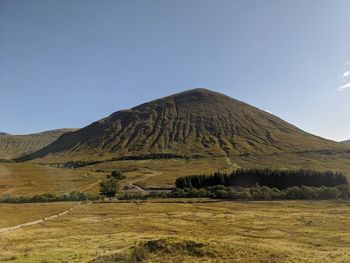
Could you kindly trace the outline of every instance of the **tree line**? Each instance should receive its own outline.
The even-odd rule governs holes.
[[[209,186],[211,187],[196,189],[198,188],[185,188],[183,189],[177,188],[168,193],[164,192],[154,192],[147,195],[143,195],[138,193],[132,194],[124,194],[119,196],[118,199],[123,200],[143,199],[164,198],[209,198],[214,199],[237,200],[248,200],[252,201],[257,200],[306,200],[329,199],[350,199],[350,185],[339,185],[335,187],[326,187],[324,186],[320,187],[300,186],[302,187],[295,186],[284,189],[271,188],[266,186],[256,186],[248,188],[240,187],[228,187],[221,185]]]
[[[0,198],[0,203],[40,203],[53,202],[74,201],[85,201],[89,200],[92,201],[97,200],[100,198],[98,195],[88,194],[80,192],[72,192],[68,194],[58,195],[57,195],[50,193],[41,194],[30,197],[23,196],[15,197],[11,197],[11,196]]]
[[[221,185],[216,185],[205,188],[183,188],[185,189],[176,188],[169,192],[150,192],[149,194],[135,193],[126,193],[118,194],[117,200],[141,200],[165,198],[205,198],[231,200],[248,200],[252,201],[257,200],[306,200],[329,199],[350,199],[350,185],[339,185],[335,187],[324,187],[294,186],[282,190],[275,188],[270,188],[266,186],[256,186],[248,188],[240,187],[228,187]],[[58,196],[51,194],[44,194],[31,197],[8,197],[0,199],[0,203],[24,203],[70,201],[83,201],[87,200],[94,201],[101,200],[102,196],[113,196],[116,192],[113,190],[107,194],[102,192],[101,195],[90,195],[78,192],[73,192],[68,195],[62,195]]]
[[[93,165],[101,163],[117,161],[132,160],[144,160],[155,159],[153,160],[160,159],[172,159],[176,158],[181,159],[186,159],[190,158],[188,156],[170,153],[152,153],[150,154],[134,155],[115,157],[112,158],[107,160],[85,161],[71,161],[61,164],[53,164],[51,165],[56,165],[60,167],[67,168],[71,169],[84,167],[86,166]]]
[[[232,186],[251,187],[257,185],[270,187],[271,188],[284,189],[295,186],[306,186],[319,187],[323,186],[332,187],[339,185],[347,185],[348,181],[344,174],[339,172],[307,170],[302,169],[296,170],[263,169],[257,168],[255,169],[238,169],[229,174],[217,172],[212,175],[193,175],[178,178],[175,183],[177,188],[204,188],[216,185]]]
[[[241,169],[230,174],[218,173],[209,176],[205,175],[189,176],[178,178],[176,182],[177,187],[170,192],[151,192],[147,194],[135,193],[120,193],[119,181],[125,179],[126,177],[121,170],[113,170],[100,184],[100,195],[93,195],[80,192],[75,192],[65,195],[44,194],[31,197],[6,197],[0,198],[0,203],[23,203],[46,202],[69,201],[102,200],[105,197],[109,198],[116,196],[120,200],[146,199],[159,198],[206,198],[236,200],[283,200],[306,199],[334,199],[338,198],[345,199],[350,199],[350,186],[345,176],[341,173],[327,172],[319,172],[311,170],[288,170],[254,169]]]

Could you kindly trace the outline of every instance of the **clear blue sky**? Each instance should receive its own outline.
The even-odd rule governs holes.
[[[335,140],[350,139],[350,71],[350,23],[350,0],[344,0],[175,0],[62,0],[58,1],[38,0],[0,0],[0,131],[19,134],[64,127],[82,127],[115,111],[187,89],[202,87],[221,92],[271,112],[309,132]]]

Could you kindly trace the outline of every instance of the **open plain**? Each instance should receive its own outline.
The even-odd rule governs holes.
[[[137,262],[143,260],[147,262],[342,262],[350,262],[350,202],[334,201],[235,202],[215,202],[203,199],[188,199],[139,202],[85,203],[60,217],[45,221],[40,224],[29,226],[6,232],[0,234],[0,261],[23,262]],[[1,220],[1,228],[19,223],[17,211],[21,208],[21,221],[38,219],[43,216],[40,212],[47,205],[35,204],[20,204],[16,205],[0,205],[0,214],[7,213],[9,215]],[[60,203],[49,204],[51,213],[66,208]]]

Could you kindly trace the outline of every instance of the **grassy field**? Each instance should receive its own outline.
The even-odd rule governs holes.
[[[101,163],[84,167],[84,169],[93,171],[100,170],[109,172],[115,169],[126,170],[134,170],[126,174],[129,178],[125,181],[141,178],[137,184],[144,187],[161,186],[173,186],[177,177],[198,174],[210,174],[217,171],[229,172],[233,169],[242,168],[266,167],[280,169],[312,169],[324,171],[325,170],[339,171],[344,173],[350,179],[350,154],[346,153],[328,154],[323,154],[322,153],[301,153],[297,154],[289,153],[282,154],[262,155],[254,154],[243,156],[237,156],[229,158],[218,157],[210,158],[202,158],[186,160],[187,159],[166,159],[158,160],[118,161]]]
[[[29,163],[0,163],[0,196],[9,195],[15,196],[22,195],[31,196],[35,194],[45,193],[49,192],[57,194],[61,194],[68,193],[72,191],[86,191],[92,193],[97,193],[99,189],[97,181],[104,178],[109,173],[113,170],[118,169],[126,172],[127,179],[121,182],[123,186],[131,182],[143,187],[169,187],[173,186],[177,177],[196,174],[210,174],[217,171],[228,172],[238,168],[268,167],[273,168],[288,169],[297,169],[301,168],[308,169],[342,171],[350,180],[350,154],[343,153],[335,154],[307,153],[293,154],[256,155],[238,156],[229,158],[217,157],[210,158],[176,159],[146,160],[135,160],[107,162],[88,166],[76,169],[61,169]]]
[[[21,224],[32,221],[47,217],[51,215],[59,213],[73,206],[73,203],[67,202],[63,202],[61,203],[56,203],[53,205],[50,203],[21,204],[0,204],[0,228],[9,227],[15,225]]]
[[[135,170],[125,174],[132,180],[138,177],[146,178],[138,183],[138,185],[149,187],[154,186],[173,186],[177,177],[201,173],[212,173],[221,170],[221,171],[229,169],[231,165],[229,161],[225,158],[202,158],[198,159],[193,159],[189,160],[183,159],[173,159],[151,160],[137,160],[139,161],[132,160],[108,162],[98,164],[85,167],[84,168],[94,171],[96,170],[111,171],[115,169],[126,170]],[[146,176],[153,173],[156,176]]]
[[[105,177],[105,173],[99,173],[91,171],[67,169],[62,169],[47,167],[26,163],[0,163],[0,196],[10,195],[13,196],[20,196],[18,195],[31,196],[37,194],[47,193],[60,194],[65,194],[74,191],[81,191],[87,188],[92,184],[97,182],[100,179]],[[97,192],[98,188],[97,186],[88,189],[88,191]]]
[[[84,204],[61,217],[46,221],[41,224],[21,228],[10,232],[0,233],[0,261],[27,262],[135,262],[139,259],[150,262],[350,262],[350,202],[312,201],[307,202],[297,201],[271,202],[212,202],[190,203],[172,203],[173,201],[162,200],[162,202],[128,203],[95,203]],[[8,219],[17,217],[19,212],[22,216],[34,214],[43,208],[37,204],[28,204],[24,205],[0,205],[0,214],[8,213]],[[52,208],[61,204],[50,204]],[[34,216],[28,216],[29,221]]]

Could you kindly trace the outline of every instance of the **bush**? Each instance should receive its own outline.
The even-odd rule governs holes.
[[[339,186],[336,187],[340,190],[339,198],[350,198],[350,186],[348,185],[341,185]]]
[[[248,200],[252,199],[252,197],[249,192],[245,191],[234,191],[230,193],[230,199],[237,200]]]
[[[108,197],[114,197],[116,194],[119,187],[115,178],[111,177],[111,178],[105,180],[100,183],[100,195]]]
[[[325,199],[332,198],[330,199],[336,198],[341,195],[339,194],[341,193],[339,189],[335,187],[321,187],[319,190],[319,198],[327,198]]]
[[[197,193],[198,195],[198,197],[212,197],[211,191],[210,193],[207,189],[203,188],[200,188],[202,189],[199,189]]]
[[[172,190],[171,195],[171,197],[177,198],[181,198],[185,197],[185,191],[184,189],[174,188],[176,189]]]
[[[119,196],[118,197],[119,200],[142,200],[146,199],[147,196],[143,194],[139,193],[125,193]]]
[[[283,194],[279,189],[275,188],[271,188],[264,186],[257,186],[249,189],[249,194],[253,200],[269,200],[282,199],[280,198],[284,195]]]
[[[38,195],[36,195],[32,197],[26,197],[22,196],[18,197],[7,197],[0,200],[0,202],[5,203],[35,203],[50,202],[71,201],[77,201],[94,200],[98,200],[99,196],[95,195],[87,194],[79,192],[73,192],[68,195],[64,194],[64,195],[57,196],[53,194],[49,193]]]
[[[300,187],[295,186],[294,187],[288,188],[285,190],[285,198],[288,199],[303,199],[303,193],[302,189],[298,188]]]
[[[318,191],[317,189],[319,188],[305,186],[301,186],[300,188],[301,190],[301,194],[300,199],[314,199],[318,198]]]
[[[68,196],[68,200],[73,201],[83,201],[87,200],[87,197],[85,193],[77,192],[73,192]]]
[[[120,180],[122,180],[126,178],[125,174],[124,176],[123,173],[119,170],[116,170],[112,171],[112,172],[110,176],[119,181]]]
[[[165,192],[159,192],[153,191],[155,192],[151,192],[147,195],[145,196],[148,198],[168,198],[169,196],[169,194]]]
[[[220,189],[222,190],[218,190],[214,192],[214,194],[215,198],[222,199],[228,199],[229,197],[229,192],[226,190]]]

